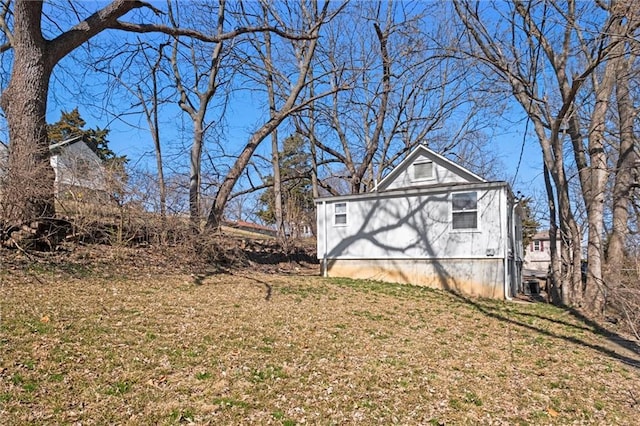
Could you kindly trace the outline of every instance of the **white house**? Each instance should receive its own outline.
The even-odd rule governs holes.
[[[8,163],[8,147],[4,143],[0,141],[0,178],[2,178],[6,172]]]
[[[107,182],[106,172],[101,159],[96,154],[82,139],[83,138],[79,136],[59,142],[50,145],[51,156],[50,163],[55,172],[55,188],[56,194],[61,194],[67,191],[90,191],[95,193],[99,193],[106,190]]]
[[[522,264],[522,242],[521,222],[522,212],[506,182],[489,182],[420,144],[370,193],[316,198],[317,216],[317,250],[324,276],[370,279],[419,285],[452,290],[469,295],[502,299],[509,298],[522,290],[521,268]]]
[[[50,145],[50,164],[55,173],[55,194],[60,195],[69,191],[87,191],[95,193],[104,192],[107,188],[107,177],[105,169],[101,160],[91,148],[79,136],[59,142]],[[0,141],[0,178],[6,173],[8,162],[8,146]]]
[[[524,262],[524,275],[543,279],[547,277],[551,260],[551,242],[548,230],[536,233],[533,237],[531,242],[525,251]],[[558,254],[560,251],[560,244],[558,240],[556,244]]]

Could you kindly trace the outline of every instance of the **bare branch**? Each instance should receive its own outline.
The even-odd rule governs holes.
[[[127,22],[117,21],[108,27],[110,28],[139,33],[162,33],[176,37],[185,36],[204,42],[217,43],[230,40],[244,34],[263,32],[271,32],[288,39],[295,40],[309,40],[317,37],[310,34],[294,34],[278,28],[270,26],[240,27],[224,33],[211,35],[193,29],[170,27],[165,25],[155,24],[138,24]]]
[[[50,65],[54,65],[61,59],[91,38],[104,30],[108,28],[112,28],[119,18],[134,9],[145,7],[150,7],[147,3],[136,0],[129,1],[123,0],[115,0],[83,21],[75,25],[74,27],[48,42],[49,59]]]
[[[13,35],[9,28],[8,19],[10,8],[11,0],[3,0],[0,15],[0,29],[4,34],[7,40],[3,45],[0,45],[0,53],[8,50],[12,47],[13,43]]]

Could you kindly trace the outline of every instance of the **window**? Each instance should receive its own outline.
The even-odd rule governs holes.
[[[338,203],[334,204],[334,225],[346,225],[347,223],[347,203],[343,202],[342,203]]]
[[[452,229],[477,229],[477,192],[470,192],[468,193],[462,193],[452,194]]]
[[[418,180],[433,179],[433,162],[421,161],[423,162],[418,162],[413,164],[413,168],[414,180]]]
[[[541,245],[539,240],[535,240],[533,243],[534,247],[533,248],[534,251],[541,251]]]

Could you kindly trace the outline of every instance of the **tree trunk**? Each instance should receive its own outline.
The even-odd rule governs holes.
[[[311,173],[312,195],[314,199],[319,197],[318,180],[318,163],[315,132],[315,103],[312,102],[309,106],[308,112],[309,128],[309,136],[311,163]],[[309,73],[309,79],[310,83],[309,88],[309,94],[312,99],[315,94],[315,87],[313,73],[313,68],[310,68]]]
[[[164,220],[166,216],[166,185],[164,177],[162,150],[159,129],[159,106],[158,71],[162,57],[162,50],[165,45],[160,45],[157,59],[154,65],[151,69],[152,85],[152,101],[151,112],[148,108],[141,92],[139,96],[152,134],[152,138],[154,143],[159,191],[160,212],[164,228]]]
[[[549,210],[549,221],[550,227],[549,231],[550,245],[550,269],[548,277],[548,283],[547,290],[549,299],[553,304],[560,305],[563,301],[561,283],[561,278],[560,255],[557,249],[557,212],[554,191],[549,171],[545,163],[543,165],[543,174],[547,195]]]
[[[201,168],[202,146],[204,133],[202,120],[196,118],[193,123],[194,129],[193,143],[191,148],[190,159],[190,171],[189,194],[189,203],[190,217],[193,228],[199,230],[200,228],[200,196]]]
[[[280,164],[279,152],[278,133],[276,128],[271,133],[271,140],[273,176],[274,208],[277,237],[283,245],[286,243],[286,237],[284,221],[282,188]],[[271,35],[267,31],[264,35],[265,52],[264,61],[265,69],[267,73],[266,83],[268,95],[270,118],[273,119],[277,112],[275,96],[273,60],[272,56]],[[268,10],[263,5],[263,12],[266,20]]]
[[[322,22],[327,13],[329,3],[326,2],[320,14],[315,16],[317,22],[309,23],[313,28],[310,34],[313,38],[309,41],[303,58],[299,66],[299,71],[298,79],[292,87],[290,92],[280,110],[273,114],[270,119],[252,135],[226,176],[219,188],[207,219],[207,227],[217,229],[221,226],[225,207],[235,184],[246,167],[259,144],[288,117],[297,110],[296,103],[300,94],[306,83],[308,74],[318,41],[318,36]]]
[[[47,53],[47,42],[42,38],[40,27],[42,2],[17,2],[14,11],[15,27],[23,30],[16,31],[13,39],[14,59],[9,85],[2,95],[1,104],[7,118],[10,144],[9,149],[8,177],[4,197],[11,205],[8,219],[13,222],[24,222],[43,217],[51,217],[54,213],[54,172],[49,163],[50,155],[45,121],[49,80],[53,67]]]
[[[219,229],[222,224],[225,208],[234,186],[249,162],[256,149],[259,145],[278,125],[285,117],[278,119],[270,119],[263,127],[253,134],[250,140],[239,155],[220,186],[216,195],[208,217],[206,227],[214,229]]]
[[[2,94],[0,103],[6,115],[9,133],[9,148],[8,181],[5,188],[5,198],[11,205],[8,210],[8,219],[13,222],[22,222],[41,217],[50,217],[55,214],[54,197],[55,174],[49,163],[50,154],[46,129],[47,98],[50,78],[54,67],[62,58],[94,36],[116,22],[118,18],[135,8],[144,7],[144,2],[116,0],[52,40],[45,40],[41,33],[42,1],[16,0],[14,4],[11,46],[13,50],[13,60],[9,85]]]
[[[278,238],[284,245],[286,237],[284,222],[282,188],[278,140],[278,134],[277,129],[271,133],[272,145],[272,159],[273,175],[274,207],[276,229]]]
[[[620,271],[621,265],[625,257],[625,241],[629,231],[628,221],[629,217],[629,202],[633,186],[638,176],[633,177],[637,156],[635,149],[637,143],[633,129],[635,112],[629,90],[629,66],[634,57],[630,58],[619,58],[616,73],[616,97],[620,129],[620,140],[613,193],[613,208],[612,229],[607,252],[607,263],[611,272],[616,273]]]
[[[577,117],[572,117],[571,136],[582,189],[583,197],[587,212],[588,237],[587,256],[588,260],[586,282],[584,290],[585,302],[585,308],[590,312],[596,314],[602,313],[605,301],[605,290],[602,272],[603,260],[604,214],[606,186],[608,178],[607,156],[604,143],[607,114],[614,85],[616,57],[621,54],[621,43],[612,52],[612,57],[607,63],[601,80],[594,74],[592,78],[595,94],[595,104],[591,115],[588,136],[588,152],[589,162],[584,158],[583,145],[583,138],[578,128],[579,124]],[[611,27],[613,32],[620,29],[618,22]]]

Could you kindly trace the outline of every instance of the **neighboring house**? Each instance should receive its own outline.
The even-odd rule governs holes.
[[[522,263],[522,212],[507,182],[489,182],[422,145],[415,149],[369,193],[316,198],[317,216],[317,249],[324,276],[347,277],[407,283],[457,291],[464,294],[485,297],[507,299],[522,291],[521,267]]]
[[[50,164],[55,173],[55,184],[54,188],[56,196],[67,195],[73,192],[74,197],[82,198],[83,193],[89,193],[93,195],[104,193],[107,188],[107,174],[100,158],[86,144],[81,137],[74,137],[61,142],[50,144]],[[6,173],[8,162],[8,146],[0,141],[0,178]]]
[[[77,198],[104,193],[107,189],[107,174],[101,160],[91,148],[79,136],[55,143],[50,145],[51,156],[50,163],[55,172],[55,191],[58,196],[67,194]]]
[[[254,223],[243,221],[237,220],[239,221],[224,221],[223,224],[231,228],[258,234],[274,237],[277,235],[277,231],[273,228],[261,225]]]
[[[7,145],[0,141],[0,180],[5,174],[7,169],[8,161],[8,149]]]
[[[546,279],[549,269],[551,261],[551,242],[548,229],[547,231],[538,232],[533,237],[531,242],[525,251],[523,270],[523,276],[528,277]],[[558,253],[560,249],[558,241],[557,243]]]

